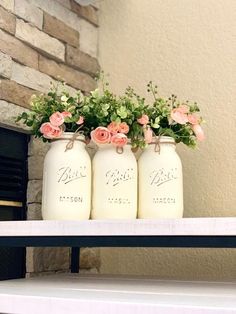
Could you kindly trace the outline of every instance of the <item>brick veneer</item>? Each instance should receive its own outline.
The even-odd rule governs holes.
[[[60,79],[67,82],[69,90],[73,93],[78,89],[88,92],[96,87],[95,74],[100,70],[97,58],[98,23],[98,6],[81,7],[73,0],[0,0],[0,124],[9,127],[16,127],[13,117],[28,109],[31,95],[35,93],[47,92],[51,82],[55,82]],[[41,219],[42,168],[45,154],[48,146],[32,138],[29,148],[29,178],[27,195],[28,201],[28,219]],[[27,253],[27,276],[31,275],[59,271],[68,271],[70,252],[69,248],[43,248],[28,248]],[[83,269],[95,271],[99,268],[99,250],[85,249],[82,254],[81,264]],[[18,123],[19,131],[24,131],[25,127]]]

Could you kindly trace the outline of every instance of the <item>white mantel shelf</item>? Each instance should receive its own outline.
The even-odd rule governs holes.
[[[224,314],[236,313],[236,284],[231,283],[177,282],[165,282],[152,279],[138,279],[106,277],[78,277],[72,274],[66,276],[11,280],[0,282],[0,313],[23,314],[39,314],[44,313],[59,314],[78,313],[89,314],[93,313],[100,314],[185,314]],[[186,218],[175,220],[110,220],[104,221],[100,220],[88,221],[22,221],[0,222],[0,246],[8,247],[47,246],[72,246],[71,263],[71,272],[79,272],[79,247],[95,247],[181,247],[236,248],[236,218]]]
[[[236,218],[185,218],[181,219],[149,220],[143,220],[139,219],[135,220],[98,220],[76,221],[9,221],[0,222],[0,237],[43,236],[125,236],[236,236]]]
[[[229,314],[236,313],[236,283],[230,283],[210,282],[164,281],[153,278],[135,277],[93,276],[66,274],[5,281],[0,282],[0,313],[23,314],[41,314],[43,313],[60,314],[127,314]]]

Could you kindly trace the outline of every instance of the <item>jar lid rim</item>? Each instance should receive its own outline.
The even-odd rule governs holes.
[[[110,145],[114,147],[116,146],[111,143],[112,142],[106,143],[98,143],[94,142],[91,138],[90,142],[94,144],[99,147],[101,147],[110,146]],[[128,145],[129,146],[133,145],[132,144],[130,139],[128,139],[127,143],[124,147]]]
[[[91,142],[100,148],[101,147],[109,147],[107,146],[112,147],[117,147],[111,143],[108,143],[102,144]],[[127,144],[122,147],[131,147],[131,143],[128,142]]]
[[[55,138],[51,140],[52,142],[62,140],[71,140],[73,136],[76,133],[74,132],[65,132],[60,136],[62,137],[56,138]],[[85,136],[83,134],[79,134],[72,140],[77,141],[82,141],[84,142],[85,140]]]
[[[149,144],[155,144],[159,142],[160,143],[165,143],[176,144],[175,139],[173,137],[167,136],[157,136],[152,138],[152,142]]]

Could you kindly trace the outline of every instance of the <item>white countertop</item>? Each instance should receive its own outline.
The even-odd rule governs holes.
[[[117,236],[121,235],[126,236],[153,236],[151,235],[163,236],[167,235],[174,236],[188,235],[207,236],[217,235],[234,236],[236,235],[236,218],[192,218],[174,219],[152,220],[136,219],[138,220],[97,220],[75,221],[12,221],[0,222],[0,236]]]
[[[88,314],[172,314],[192,314],[215,313],[219,314],[230,313],[236,313],[236,283],[191,282],[163,281],[154,279],[137,277],[91,276],[72,274],[57,275],[5,281],[0,282],[0,313],[23,314],[71,314],[75,313]]]

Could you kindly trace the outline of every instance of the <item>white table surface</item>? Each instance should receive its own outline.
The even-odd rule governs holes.
[[[9,280],[0,282],[0,313],[23,314],[72,314],[76,313],[83,314],[171,314],[192,314],[215,313],[219,314],[230,313],[236,313],[236,283],[183,282],[173,281],[161,281],[156,279],[132,277],[128,278],[109,276],[89,276],[73,274],[56,275],[27,279]]]
[[[76,221],[18,221],[0,222],[0,236],[80,236],[95,236],[138,235],[142,236],[155,235],[168,235],[175,236],[188,235],[217,235],[236,236],[236,218],[231,218],[193,218],[173,219],[151,220],[138,219],[134,220],[98,220]]]

